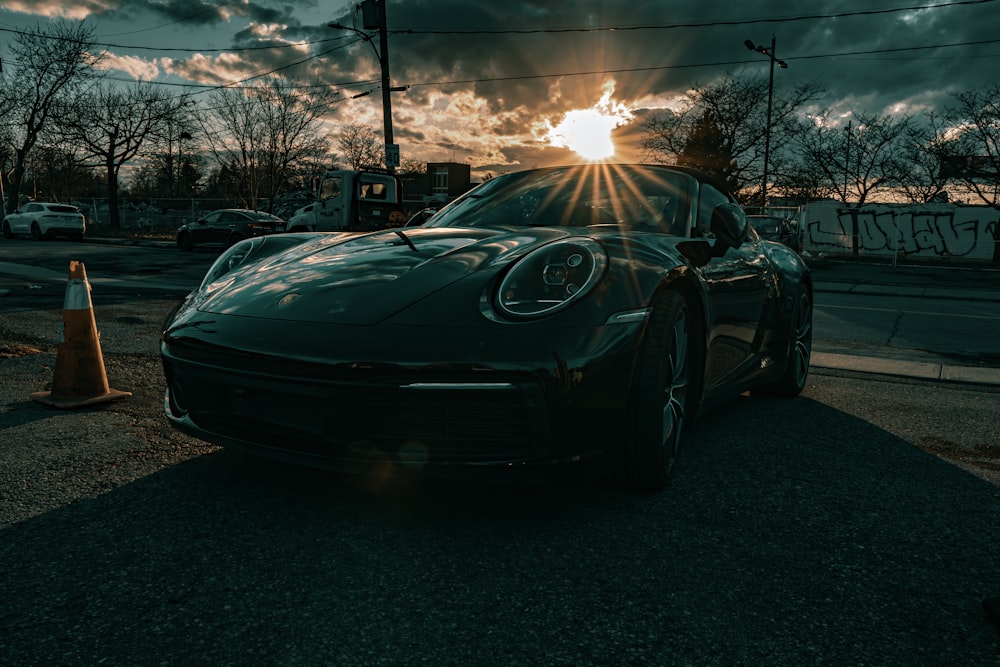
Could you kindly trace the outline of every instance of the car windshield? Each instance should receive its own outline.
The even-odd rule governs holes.
[[[627,230],[641,230],[684,235],[688,228],[693,178],[686,173],[657,167],[613,165],[589,165],[531,170],[497,177],[470,191],[441,210],[424,224],[429,227],[603,226],[614,226]]]

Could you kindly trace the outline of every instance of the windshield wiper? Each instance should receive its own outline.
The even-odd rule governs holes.
[[[417,252],[418,250],[414,243],[399,229],[396,229],[392,231],[407,244],[413,251]]]

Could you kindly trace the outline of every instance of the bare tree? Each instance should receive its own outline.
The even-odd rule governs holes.
[[[24,189],[28,189],[30,183],[31,196],[36,199],[41,199],[58,202],[67,202],[99,191],[101,184],[100,173],[82,164],[80,153],[72,150],[73,145],[40,141],[32,151],[29,168]]]
[[[684,145],[677,159],[678,164],[693,167],[714,177],[733,191],[738,191],[739,185],[734,179],[735,160],[727,151],[732,144],[723,134],[711,111],[706,110],[686,135]]]
[[[360,169],[382,165],[384,148],[381,144],[379,136],[374,129],[368,126],[357,124],[346,124],[337,135],[337,147],[347,165],[352,169]]]
[[[11,96],[5,122],[13,130],[8,138],[12,155],[12,167],[9,176],[7,211],[12,211],[18,206],[29,156],[56,110],[59,97],[83,85],[89,80],[100,57],[91,53],[93,46],[93,30],[81,24],[58,21],[39,28],[30,29],[18,34],[9,47],[17,64],[16,85],[6,87],[5,97]]]
[[[188,197],[192,195],[200,178],[200,137],[194,102],[188,97],[170,99],[163,120],[152,128],[151,134],[145,140],[142,152],[145,158],[141,171],[143,186],[147,192],[161,196],[176,197]]]
[[[89,94],[76,98],[68,104],[62,120],[55,132],[64,144],[73,145],[80,151],[86,164],[100,168],[105,176],[108,199],[110,228],[117,229],[121,227],[118,205],[119,174],[122,166],[138,155],[145,142],[153,140],[157,131],[174,114],[175,104],[162,93],[148,84],[136,84],[126,88],[104,85],[98,86]]]
[[[201,117],[202,129],[210,151],[220,169],[235,186],[234,194],[246,208],[256,208],[262,198],[268,200],[268,208],[272,207],[276,196],[288,188],[290,183],[300,177],[296,165],[312,163],[326,155],[328,144],[318,133],[319,119],[327,109],[331,96],[327,89],[319,87],[313,92],[298,92],[282,79],[272,77],[264,82],[219,90],[214,94],[208,114]]]
[[[996,209],[1000,209],[1000,83],[985,89],[955,94],[956,104],[948,108],[940,118],[932,119],[935,152],[941,160],[945,176],[968,196]]]
[[[266,129],[264,150],[262,156],[263,181],[268,202],[268,211],[273,212],[274,199],[279,193],[287,190],[291,181],[301,176],[297,166],[313,162],[327,153],[329,144],[319,133],[319,118],[326,112],[332,96],[324,89],[304,97],[282,79],[272,78],[266,82],[260,94],[267,95],[262,106]]]
[[[759,197],[763,178],[765,138],[770,137],[769,172],[779,174],[785,161],[786,149],[798,129],[798,111],[821,91],[815,83],[803,84],[784,94],[777,92],[772,100],[770,125],[767,120],[768,80],[763,77],[740,78],[729,76],[711,84],[695,86],[685,97],[685,104],[679,111],[667,110],[650,116],[643,124],[643,137],[641,144],[646,159],[656,162],[677,162],[694,135],[705,131],[705,118],[710,118],[714,126],[713,133],[722,144],[713,152],[731,157],[733,161],[729,168],[732,181],[745,202]]]
[[[910,166],[906,159],[909,139],[912,135],[912,119],[908,116],[883,116],[875,114],[858,114],[845,126],[831,122],[832,111],[828,110],[809,118],[808,124],[798,136],[796,149],[800,160],[797,168],[802,179],[816,183],[822,193],[834,196],[841,201],[863,205],[873,194],[896,187],[908,176]]]
[[[927,125],[912,124],[907,137],[903,143],[903,159],[908,165],[908,175],[899,182],[898,187],[906,200],[912,203],[927,203],[935,201],[948,201],[948,195],[946,189],[948,178],[947,170],[942,168],[943,164],[942,153],[946,141],[939,129],[940,123],[936,114],[927,113]]]

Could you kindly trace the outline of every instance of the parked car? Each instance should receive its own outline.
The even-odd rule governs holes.
[[[632,489],[659,489],[673,472],[685,431],[696,416],[751,388],[794,397],[805,387],[812,345],[812,279],[803,261],[787,247],[759,240],[733,196],[707,177],[685,168],[635,165],[587,165],[529,170],[496,177],[466,193],[419,226],[356,234],[285,234],[243,241],[219,256],[203,282],[167,320],[161,346],[166,379],[165,413],[176,429],[207,441],[302,464],[387,475],[409,467],[428,471],[544,471],[594,462]]]
[[[211,212],[193,223],[182,225],[177,232],[177,245],[182,250],[189,251],[197,247],[228,247],[242,240],[284,231],[286,221],[280,217],[261,211],[242,209],[221,209]]]
[[[60,203],[38,202],[26,202],[16,211],[5,216],[2,225],[4,237],[9,239],[16,235],[28,235],[37,240],[60,236],[82,241],[86,232],[86,223],[84,215],[76,206]]]
[[[768,215],[751,215],[747,217],[757,233],[761,238],[786,245],[799,253],[802,248],[796,223],[783,217]]]

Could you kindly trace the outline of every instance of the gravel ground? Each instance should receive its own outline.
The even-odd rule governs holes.
[[[175,463],[214,450],[212,446],[179,434],[167,424],[162,414],[163,372],[158,357],[158,338],[162,322],[176,301],[156,301],[143,304],[143,316],[137,316],[134,304],[95,307],[107,377],[111,388],[133,393],[131,397],[90,408],[62,411],[43,408],[29,399],[31,392],[50,390],[54,370],[55,354],[62,326],[62,310],[45,310],[19,314],[17,322],[0,317],[0,360],[3,381],[0,385],[0,405],[7,406],[4,421],[3,465],[0,469],[0,527],[65,505],[68,501],[99,495]]]

